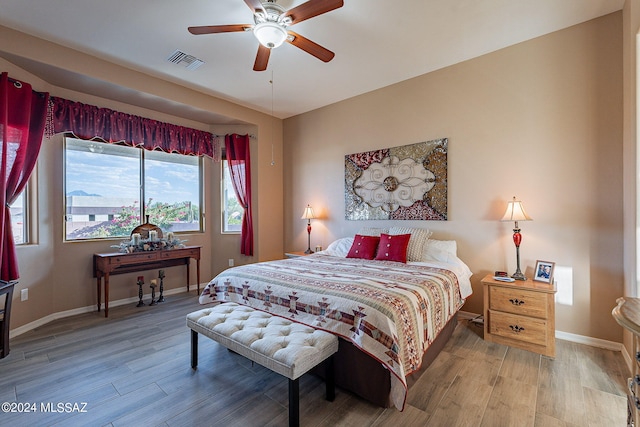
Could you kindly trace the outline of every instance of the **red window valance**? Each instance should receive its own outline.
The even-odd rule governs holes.
[[[208,132],[158,121],[113,110],[99,107],[56,97],[51,97],[50,112],[54,133],[68,132],[80,139],[99,139],[112,143],[120,142],[132,146],[140,146],[148,150],[159,149],[166,152],[173,152],[188,155],[204,155],[214,158],[217,151],[213,147],[218,143],[216,136]]]

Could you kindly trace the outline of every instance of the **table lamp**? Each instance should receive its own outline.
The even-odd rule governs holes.
[[[305,252],[305,254],[310,254],[315,252],[310,248],[310,239],[311,227],[310,220],[315,218],[315,216],[312,208],[309,204],[305,209],[301,218],[301,219],[305,219],[309,222],[307,223],[308,241],[308,248]]]
[[[517,200],[515,196],[514,196],[512,201],[508,202],[506,211],[501,221],[514,221],[515,225],[513,231],[513,239],[516,249],[517,268],[515,273],[511,277],[516,280],[526,280],[526,278],[520,269],[520,258],[519,249],[522,238],[518,224],[518,221],[531,221],[532,219],[526,213],[521,201]]]

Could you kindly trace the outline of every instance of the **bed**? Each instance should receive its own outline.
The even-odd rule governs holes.
[[[405,233],[413,244],[406,246],[407,262],[376,259],[354,253],[361,235],[339,239],[323,251],[308,256],[239,266],[223,271],[207,284],[199,298],[201,304],[233,301],[333,333],[341,338],[336,361],[336,384],[380,406],[403,409],[407,398],[408,378],[419,374],[435,357],[455,328],[456,314],[471,293],[470,270],[455,254],[455,241],[439,241],[431,239],[418,239],[414,229],[413,234]],[[388,242],[400,240],[400,235],[390,235]],[[382,239],[377,246],[382,247]]]

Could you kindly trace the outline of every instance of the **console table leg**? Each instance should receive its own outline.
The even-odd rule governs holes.
[[[109,317],[108,316],[108,312],[109,294],[109,273],[106,273],[105,276],[104,286],[105,300],[105,318]]]
[[[100,312],[101,310],[101,277],[97,277],[96,282],[97,280],[97,311]]]
[[[197,290],[198,296],[200,293],[200,259],[199,257],[196,261],[197,267]]]
[[[187,279],[186,286],[187,292],[189,292],[190,276],[190,258],[187,258],[186,261],[186,270],[187,268],[186,275]]]

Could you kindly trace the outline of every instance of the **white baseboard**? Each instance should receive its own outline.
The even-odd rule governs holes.
[[[477,314],[469,312],[463,311],[462,310],[458,312],[458,318],[461,319],[466,320],[470,320],[478,317],[482,315],[478,314]]]
[[[18,336],[55,320],[72,316],[96,311],[96,304],[93,305],[54,313],[14,329],[10,330],[10,338]],[[109,302],[109,306],[110,308],[137,302],[140,298],[138,296]],[[183,286],[178,288],[172,289],[163,292],[164,295],[172,295],[187,292]]]
[[[622,343],[618,343],[591,337],[584,336],[565,332],[556,330],[555,335],[556,338],[571,342],[582,344],[615,351],[621,351],[628,362],[628,365],[631,366],[630,361],[631,360],[627,352]],[[459,311],[458,315],[460,319],[467,320],[471,320],[476,318],[481,315],[463,311]]]
[[[615,351],[622,351],[624,347],[622,343],[618,343],[606,340],[590,337],[569,333],[556,330],[555,334],[556,338],[572,342]]]

